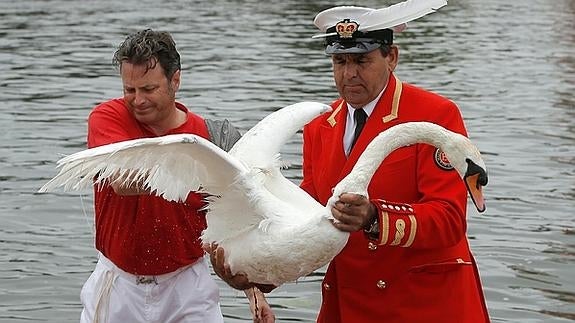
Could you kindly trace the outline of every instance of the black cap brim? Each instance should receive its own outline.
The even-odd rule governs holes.
[[[367,32],[355,31],[351,37],[341,37],[337,32],[334,36],[335,27],[327,29],[327,34],[331,34],[326,39],[326,54],[358,54],[370,52],[384,45],[393,45],[393,31],[390,29],[376,30]]]
[[[353,41],[347,41],[343,42],[335,41],[327,45],[325,51],[326,54],[358,54],[367,53],[381,47],[382,44],[379,42],[375,42],[372,40],[364,40],[366,41],[358,40]]]

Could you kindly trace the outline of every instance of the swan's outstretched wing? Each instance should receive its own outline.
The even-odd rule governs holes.
[[[303,102],[285,107],[267,116],[242,136],[230,151],[231,155],[235,156],[250,168],[250,173],[245,174],[238,183],[243,188],[241,191],[233,190],[210,204],[210,210],[207,216],[208,228],[203,232],[202,241],[207,242],[214,241],[218,242],[243,234],[245,228],[259,228],[265,231],[271,222],[280,225],[299,222],[296,211],[288,218],[280,216],[288,212],[290,205],[294,205],[311,210],[319,204],[304,191],[285,178],[279,170],[279,151],[282,145],[300,129],[314,118],[323,113],[331,110],[330,106],[313,102]],[[229,216],[237,214],[238,210],[245,211],[241,216]],[[253,214],[246,214],[245,210],[251,210]]]
[[[251,167],[264,169],[275,168],[271,164],[278,161],[279,152],[284,143],[306,124],[318,116],[326,112],[331,110],[331,106],[316,102],[302,102],[287,106],[270,114],[263,119],[242,136],[229,152]]]
[[[301,189],[284,177],[279,170],[280,166],[279,152],[284,143],[308,123],[318,116],[332,110],[331,106],[321,103],[308,101],[290,105],[278,110],[267,116],[242,136],[230,151],[231,154],[237,157],[253,169],[261,169],[266,175],[262,182],[278,205],[282,203],[294,203],[301,207],[309,207],[310,211],[318,203]],[[263,215],[266,219],[264,223],[274,222],[279,223],[284,221],[298,222],[302,219],[284,219],[274,216],[273,211]]]
[[[231,184],[238,174],[245,172],[246,168],[235,158],[204,138],[191,134],[179,134],[160,137],[138,139],[116,143],[85,150],[63,158],[58,163],[59,173],[41,188],[39,192],[46,192],[62,186],[66,190],[77,190],[89,187],[96,183],[120,179],[127,182],[142,182],[148,188],[168,200],[183,201],[191,191],[197,191],[200,187],[213,194],[217,194],[220,188],[224,189]]]

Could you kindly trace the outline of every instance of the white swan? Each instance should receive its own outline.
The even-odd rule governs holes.
[[[333,228],[330,208],[342,192],[354,192],[367,196],[367,187],[373,173],[387,154],[396,148],[417,142],[429,142],[443,149],[454,166],[464,178],[482,178],[478,183],[472,183],[467,187],[475,189],[486,183],[485,166],[476,148],[464,137],[429,123],[413,123],[399,125],[380,134],[368,147],[351,173],[338,184],[327,206],[323,206],[281,174],[279,164],[279,152],[281,145],[299,129],[318,115],[331,110],[330,106],[311,102],[303,102],[283,108],[269,115],[246,133],[228,153],[206,140],[194,135],[171,135],[162,137],[141,139],[112,144],[82,151],[61,159],[58,163],[61,171],[39,190],[45,192],[62,186],[65,190],[75,190],[92,186],[96,177],[98,183],[119,177],[142,182],[151,190],[169,200],[184,200],[190,191],[203,190],[210,193],[207,217],[208,225],[202,236],[203,243],[215,242],[226,250],[226,260],[234,274],[243,270],[251,282],[278,286],[306,275],[323,266],[339,253],[346,244],[349,234]],[[480,191],[471,194],[479,210],[483,209]],[[470,169],[474,169],[476,176],[469,176]],[[405,131],[415,136],[399,135]],[[430,136],[430,131],[438,132],[435,136]]]

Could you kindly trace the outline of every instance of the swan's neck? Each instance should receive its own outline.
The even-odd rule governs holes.
[[[373,175],[385,158],[392,152],[398,148],[418,143],[424,143],[432,145],[436,147],[442,148],[443,143],[447,142],[449,136],[445,129],[435,124],[426,122],[412,122],[397,125],[381,133],[372,140],[360,157],[350,173],[337,185],[338,193],[349,192],[361,194],[367,196],[367,188]]]

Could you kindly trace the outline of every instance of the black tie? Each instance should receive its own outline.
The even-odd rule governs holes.
[[[368,117],[366,113],[363,109],[355,109],[354,114],[354,118],[356,123],[356,127],[354,132],[354,136],[351,147],[353,148],[365,124],[367,117]]]

